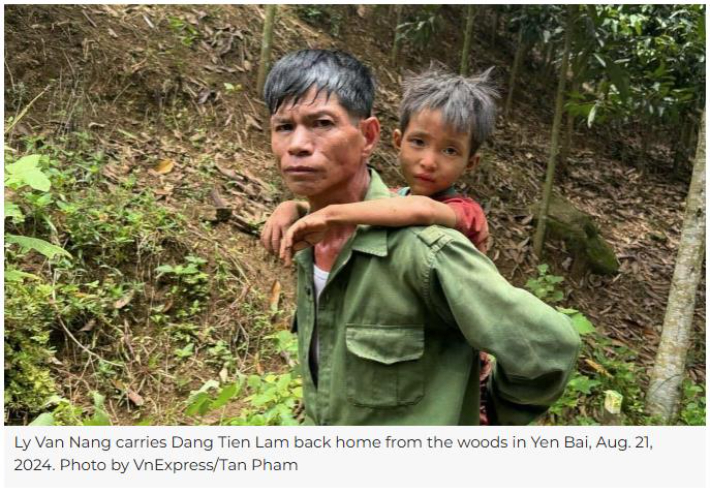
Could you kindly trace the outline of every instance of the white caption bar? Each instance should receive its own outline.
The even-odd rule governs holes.
[[[373,428],[349,427],[124,427],[5,427],[5,487],[354,487],[648,487],[705,487],[705,427],[487,427],[481,428],[387,427]]]

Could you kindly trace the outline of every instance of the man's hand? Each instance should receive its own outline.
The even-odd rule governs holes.
[[[301,218],[290,227],[281,241],[280,257],[284,262],[286,266],[290,266],[292,262],[292,258],[294,253],[303,249],[313,246],[323,240],[328,229],[333,223],[329,217],[328,208],[325,208]]]
[[[287,201],[278,205],[271,216],[269,217],[262,230],[260,239],[262,244],[266,250],[273,254],[279,253],[281,246],[281,242],[289,227],[303,215],[304,211],[303,204],[295,201]]]

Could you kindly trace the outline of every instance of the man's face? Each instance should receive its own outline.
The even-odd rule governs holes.
[[[278,160],[281,174],[290,190],[297,194],[309,198],[329,195],[345,188],[353,176],[360,171],[376,142],[369,141],[363,128],[366,121],[354,121],[340,104],[337,95],[331,94],[329,98],[322,92],[314,98],[317,89],[311,88],[295,106],[286,100],[271,118],[271,139],[272,149]]]
[[[410,188],[412,194],[430,196],[448,188],[468,169],[475,167],[479,160],[478,155],[470,155],[470,138],[468,133],[459,133],[444,124],[440,110],[424,110],[412,116],[403,135],[398,129],[393,134],[394,145],[399,151],[399,160],[402,172]]]

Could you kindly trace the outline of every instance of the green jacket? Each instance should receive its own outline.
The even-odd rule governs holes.
[[[497,271],[494,265],[460,233],[436,226],[401,228],[359,227],[338,256],[316,307],[314,297],[312,248],[296,254],[298,272],[297,323],[300,364],[302,368],[306,422],[324,425],[478,425],[480,396],[478,350],[489,352],[497,359],[489,385],[492,424],[525,425],[540,415],[561,395],[578,356],[580,341],[568,318],[525,291],[509,284]],[[374,169],[365,200],[392,196]],[[317,389],[309,365],[309,349],[315,328],[319,352]]]

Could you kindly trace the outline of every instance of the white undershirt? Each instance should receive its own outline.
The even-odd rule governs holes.
[[[316,300],[316,304],[329,276],[329,272],[323,270],[318,267],[314,264],[314,271],[313,276],[315,291]]]

